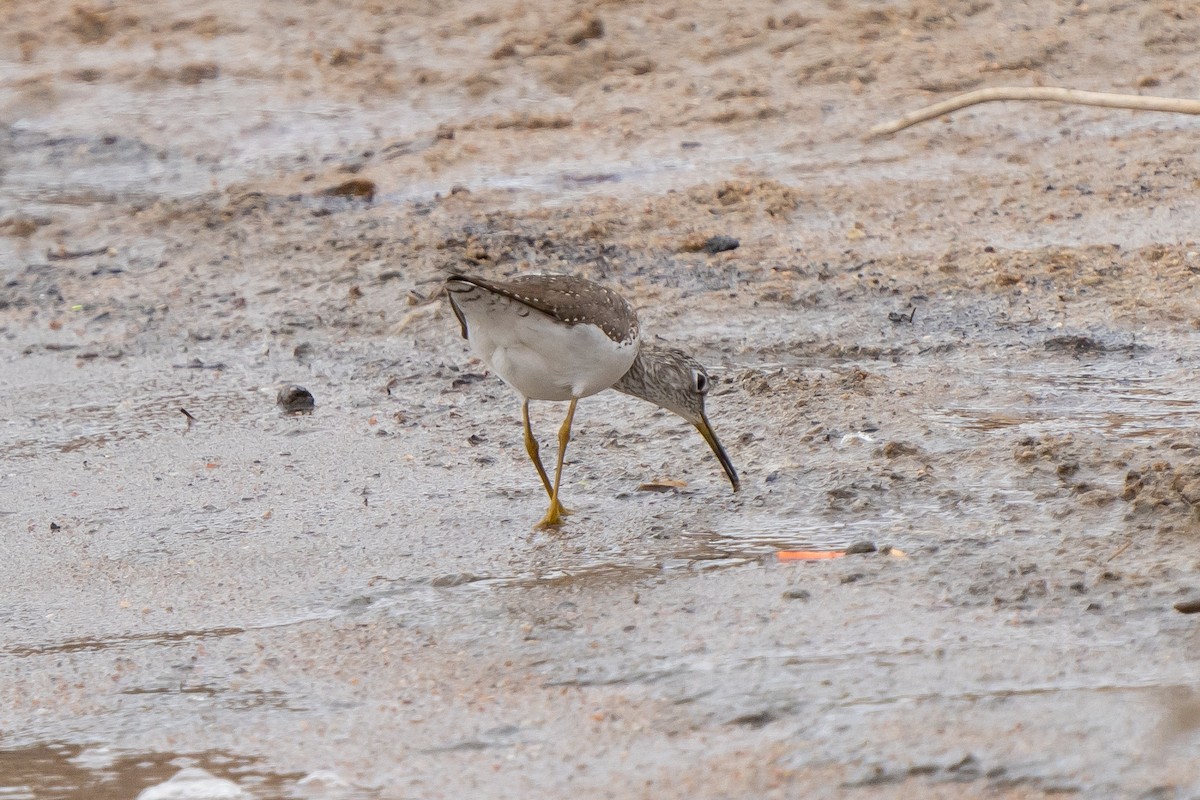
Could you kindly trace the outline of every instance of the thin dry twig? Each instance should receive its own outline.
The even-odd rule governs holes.
[[[1133,542],[1133,538],[1132,537],[1119,547],[1106,559],[1105,564],[1113,560],[1131,546]]]
[[[1125,109],[1169,112],[1191,114],[1200,114],[1200,100],[1095,92],[1055,87],[992,87],[965,93],[906,114],[894,120],[874,126],[868,132],[868,139],[892,134],[911,126],[952,112],[968,106],[993,101],[1024,100],[1047,101]]]

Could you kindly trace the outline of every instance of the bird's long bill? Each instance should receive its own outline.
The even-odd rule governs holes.
[[[736,471],[729,457],[713,431],[711,426],[706,417],[702,416],[700,422],[694,423],[698,431],[709,445],[730,480],[734,492],[739,491],[740,481]]]

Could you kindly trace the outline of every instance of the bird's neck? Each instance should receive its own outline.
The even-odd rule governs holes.
[[[638,353],[629,369],[611,388],[629,395],[653,402],[652,396],[649,389],[653,382],[653,377],[662,360],[661,348],[642,342],[639,347]]]

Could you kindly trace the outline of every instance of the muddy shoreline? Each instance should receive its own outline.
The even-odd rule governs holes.
[[[0,785],[17,797],[127,798],[196,766],[258,798],[527,797],[1189,797],[1198,793],[1196,618],[1174,608],[1200,594],[1195,548],[1200,481],[1198,168],[1195,118],[1041,104],[980,106],[873,143],[860,137],[873,124],[959,90],[1012,83],[1200,97],[1200,15],[1175,3],[1052,3],[1016,10],[990,2],[651,4],[304,5],[70,5],[17,0],[0,11],[0,679]],[[576,513],[559,535],[532,531],[545,497],[524,452],[516,398],[471,355],[437,289],[451,269],[502,277],[531,269],[579,273],[624,292],[648,336],[689,348],[718,379],[707,409],[744,482],[735,496],[703,442],[678,418],[611,392],[580,403],[563,493]],[[837,548],[863,541],[898,549],[811,563],[780,563],[778,550]],[[286,416],[275,404],[284,383],[304,385],[317,400],[313,414]],[[542,403],[534,414],[546,451],[562,409]],[[654,479],[682,482],[672,492],[639,491]],[[737,248],[706,253],[711,237],[733,237]]]

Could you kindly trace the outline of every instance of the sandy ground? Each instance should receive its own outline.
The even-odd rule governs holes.
[[[0,793],[7,797],[127,798],[191,765],[237,782],[250,797],[975,798],[1200,796],[1200,620],[1173,608],[1199,596],[1200,400],[1192,366],[1200,356],[1200,119],[1049,105],[983,105],[873,143],[860,138],[868,126],[959,90],[1012,83],[1200,97],[1200,8],[1183,2],[1002,2],[388,3],[374,2],[73,4],[10,0],[0,8]],[[744,480],[735,496],[700,438],[678,418],[610,392],[581,403],[563,494],[577,513],[558,535],[531,531],[545,502],[522,447],[516,398],[472,357],[438,289],[451,269],[499,277],[535,269],[580,273],[620,289],[637,305],[645,334],[690,348],[719,379],[708,412]],[[778,549],[839,548],[863,540],[901,550],[812,563],[778,562]],[[314,393],[316,413],[286,417],[274,403],[285,381]],[[546,449],[562,408],[535,408]],[[736,250],[705,253],[710,236],[736,237]],[[669,493],[638,489],[653,478],[686,482]]]

